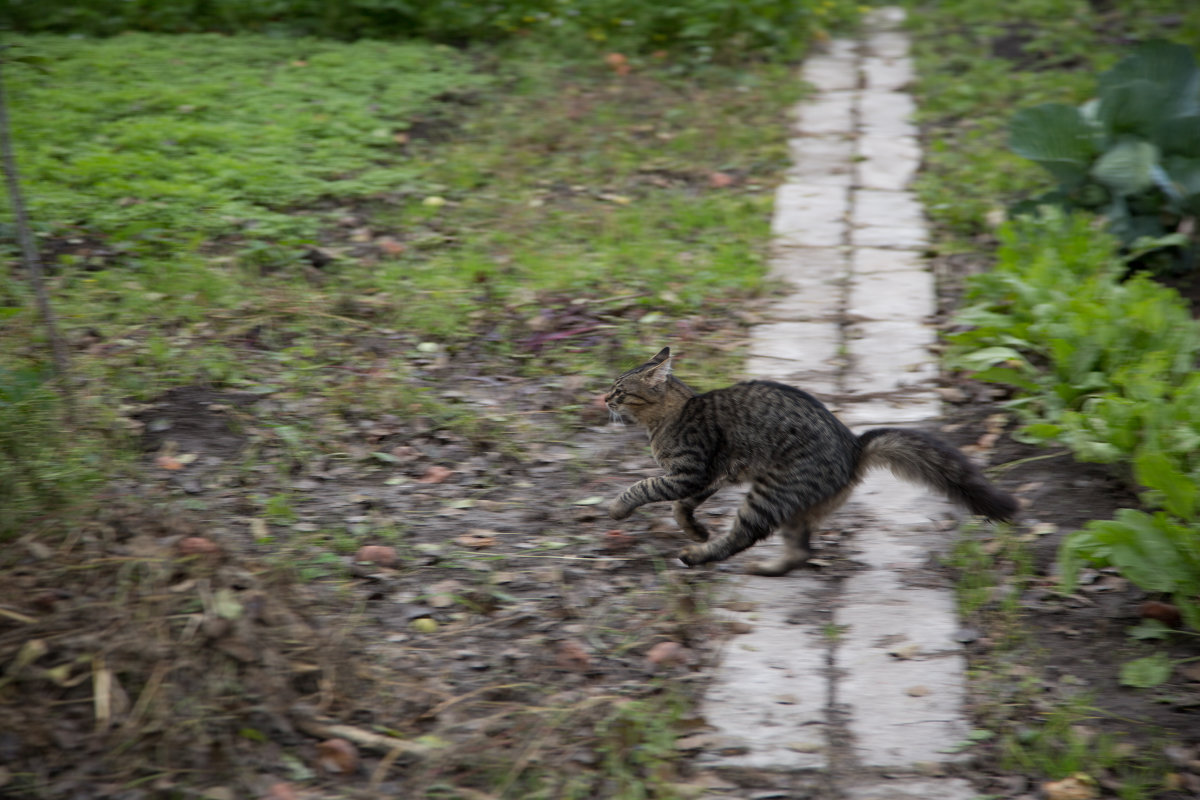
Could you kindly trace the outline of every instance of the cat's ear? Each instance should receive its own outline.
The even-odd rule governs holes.
[[[647,377],[651,386],[665,382],[672,373],[672,360],[670,354],[669,347],[662,349],[649,363],[653,366],[647,371]]]

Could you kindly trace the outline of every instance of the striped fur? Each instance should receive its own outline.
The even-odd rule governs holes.
[[[664,348],[654,359],[618,377],[604,401],[615,415],[631,420],[648,430],[652,453],[665,474],[634,483],[608,506],[611,517],[621,520],[646,503],[672,501],[675,521],[697,543],[683,549],[679,558],[689,565],[725,560],[779,530],[786,546],[783,557],[751,567],[757,574],[782,575],[808,561],[811,534],[821,519],[839,506],[871,467],[888,467],[901,478],[928,486],[974,513],[996,520],[1009,520],[1017,510],[1016,500],[993,486],[959,450],[931,434],[899,428],[877,428],[857,437],[814,397],[798,389],[770,381],[748,381],[699,395],[672,375],[669,349]],[[714,538],[694,516],[695,509],[722,486],[745,482],[751,486],[728,533]]]

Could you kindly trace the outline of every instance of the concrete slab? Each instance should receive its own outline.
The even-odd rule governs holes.
[[[889,30],[884,30],[869,35],[864,43],[862,52],[865,57],[878,57],[888,59],[899,59],[909,56],[909,38],[901,32]]]
[[[797,105],[795,132],[802,135],[843,135],[853,132],[853,111],[857,98],[857,91],[820,92],[807,102]]]
[[[934,278],[932,272],[924,270],[877,272],[852,275],[850,280],[847,313],[853,320],[908,320],[933,314],[936,309]]]
[[[776,248],[769,259],[768,277],[793,283],[801,287],[807,286],[809,281],[817,279],[843,280],[849,275],[850,255],[848,248],[838,246],[832,247],[804,247]],[[840,300],[840,294],[835,297]]]
[[[809,57],[804,63],[801,73],[802,79],[812,85],[817,92],[846,91],[857,89],[859,84],[859,63],[853,52],[842,54],[820,54]]]
[[[841,335],[837,325],[830,322],[774,322],[756,326],[752,334],[746,368],[748,375],[786,382],[814,392],[831,393],[835,390],[841,365]]]
[[[867,767],[910,767],[919,762],[941,763],[955,759],[950,751],[965,738],[969,729],[963,712],[965,660],[953,636],[957,628],[953,595],[945,590],[904,587],[894,573],[882,570],[870,570],[852,575],[846,583],[843,603],[834,612],[835,623],[844,628],[833,658],[841,674],[834,699],[849,710],[848,724],[858,762]]]
[[[709,767],[804,771],[827,767],[827,729],[829,640],[813,626],[801,626],[788,621],[800,610],[817,602],[814,597],[823,587],[813,576],[798,575],[785,580],[745,576],[735,589],[738,600],[751,605],[746,612],[721,612],[750,626],[749,632],[733,636],[723,652],[719,670],[699,710],[708,724],[719,730],[719,746],[701,755],[699,763]],[[758,558],[771,549],[769,543],[754,547],[751,553]]]
[[[847,392],[860,393],[890,392],[931,382],[937,375],[937,367],[929,352],[929,347],[937,340],[934,328],[916,319],[902,320],[886,320],[856,323],[850,326],[846,348],[850,358],[851,367],[845,378]]]
[[[919,169],[921,158],[920,147],[915,137],[907,136],[894,137],[879,133],[863,134],[858,141],[858,159],[855,165],[855,182],[860,188],[894,191],[906,190]]]
[[[891,780],[884,779],[845,788],[845,800],[973,800],[981,796],[968,781],[960,778],[907,778]]]
[[[922,206],[911,192],[864,189],[855,192],[851,220],[855,227],[924,228],[926,224]]]
[[[868,226],[851,229],[850,242],[857,247],[891,248],[899,250],[924,251],[929,247],[929,234],[925,228],[878,226]]]
[[[831,136],[801,136],[790,139],[788,144],[793,166],[785,173],[788,181],[804,185],[827,185],[848,187],[854,180],[854,140],[846,135]]]
[[[862,66],[862,85],[868,89],[876,89],[892,91],[899,91],[907,89],[915,78],[915,72],[910,58],[896,58],[868,57],[863,59]]]
[[[864,134],[887,137],[900,137],[915,138],[919,132],[913,120],[916,109],[915,103],[910,95],[900,92],[876,90],[860,92],[859,99],[859,107],[860,126]]]
[[[850,205],[850,195],[848,187],[834,186],[804,186],[792,183],[785,183],[779,187],[776,193],[772,230],[774,240],[778,246],[827,247],[842,245],[846,237],[846,219]]]
[[[941,398],[931,391],[918,389],[899,392],[885,398],[844,401],[839,404],[837,414],[844,423],[852,427],[876,427],[931,422],[941,415]]]
[[[918,254],[888,249],[864,248],[854,248],[850,256],[851,268],[855,275],[890,272],[905,272],[928,269],[928,262]],[[931,312],[924,312],[923,316]]]

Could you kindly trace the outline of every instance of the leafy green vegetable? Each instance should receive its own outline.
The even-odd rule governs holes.
[[[1017,205],[1018,214],[1046,203],[1098,211],[1108,218],[1113,233],[1141,259],[1152,253],[1174,253],[1173,267],[1195,268],[1198,250],[1189,219],[1200,210],[1200,70],[1189,47],[1156,39],[1144,44],[1098,79],[1097,97],[1078,108],[1059,103],[1044,104],[1021,110],[1012,118],[1010,146],[1014,152],[1044,167],[1060,184],[1056,190]],[[1187,235],[1186,243],[1162,237],[1179,231]],[[1159,246],[1148,250],[1145,243],[1156,241]]]

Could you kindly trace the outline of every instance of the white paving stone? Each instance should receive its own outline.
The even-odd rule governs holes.
[[[858,322],[852,325],[846,349],[850,357],[851,369],[846,378],[846,387],[849,392],[869,393],[890,392],[928,383],[937,376],[937,369],[928,348],[936,341],[936,333],[933,327],[917,319]]]
[[[792,771],[818,769],[827,765],[827,726],[829,641],[813,626],[798,625],[787,620],[813,603],[821,585],[813,576],[798,575],[783,582],[769,578],[745,576],[734,590],[738,600],[754,604],[747,612],[722,612],[751,626],[749,632],[732,636],[722,654],[722,666],[700,709],[705,721],[720,732],[720,744],[728,753],[707,753],[700,759],[705,765]],[[761,544],[749,552],[751,558],[771,557],[773,545]]]
[[[927,315],[935,309],[935,290],[933,273],[927,270],[908,270],[855,274],[851,277],[847,314],[856,321],[887,320],[903,321],[911,319],[915,309],[924,310]],[[870,342],[863,342],[868,347],[872,346]]]
[[[859,84],[859,61],[852,52],[838,55],[828,54],[819,54],[811,57],[805,61],[801,73],[802,79],[809,83],[819,92],[848,91],[857,89]]]
[[[785,183],[777,189],[772,226],[772,233],[778,246],[825,247],[843,245],[846,234],[846,217],[849,211],[850,195],[848,187],[836,186],[807,186],[791,183]]]
[[[868,57],[863,59],[862,67],[863,81],[863,86],[868,89],[879,89],[891,91],[901,91],[909,87],[915,77],[911,59],[907,58],[896,58]]]
[[[909,252],[878,248],[854,248],[850,255],[853,272],[857,275],[894,271],[901,272],[928,269],[928,262],[918,254]],[[933,312],[931,308],[923,314],[918,312],[919,316]]]
[[[864,134],[888,137],[900,137],[915,138],[919,132],[913,121],[916,107],[910,95],[901,92],[873,90],[860,93],[859,98],[860,125]]]
[[[818,94],[798,107],[795,131],[803,135],[845,135],[853,132],[853,111],[857,96],[856,91],[838,91]]]
[[[891,393],[885,398],[876,398],[840,403],[837,410],[838,417],[847,425],[853,427],[869,426],[874,427],[927,422],[941,416],[941,398],[929,389],[910,389],[904,391]]]
[[[834,620],[843,630],[834,661],[841,673],[837,688],[837,701],[849,710],[849,727],[857,760],[866,767],[908,767],[921,762],[941,762],[952,760],[952,749],[964,740],[968,730],[963,711],[965,659],[953,637],[957,628],[953,595],[946,590],[904,587],[895,571],[875,569],[853,574],[846,582],[841,603],[834,611]]]
[[[869,227],[873,226],[890,228],[903,227],[924,228],[926,224],[923,209],[913,194],[905,191],[891,191],[865,189],[855,192],[851,222],[857,227]]]
[[[968,781],[960,778],[945,778],[897,779],[883,779],[850,787],[845,790],[846,800],[975,800],[980,797]]]
[[[835,389],[841,358],[841,338],[838,326],[835,322],[798,322],[786,321],[757,325],[752,333],[746,369],[749,376],[778,380],[809,388],[812,392],[832,393]]]
[[[831,136],[797,136],[788,141],[792,164],[785,176],[789,181],[801,185],[826,185],[849,187],[854,180],[855,168],[855,141],[847,135]]]
[[[921,152],[916,137],[904,136],[897,137],[880,133],[862,135],[858,141],[858,152],[855,164],[855,182],[860,188],[899,191],[907,189],[919,169]]]
[[[837,246],[806,248],[801,247],[785,248],[778,248],[769,261],[768,277],[794,284],[801,288],[810,286],[813,279],[842,281],[847,277],[850,263],[850,256],[847,248]],[[841,292],[827,296],[827,299],[835,313],[841,300]]]
[[[864,55],[890,59],[898,59],[907,57],[909,53],[909,41],[907,36],[899,32],[886,30],[869,35],[864,45]]]

